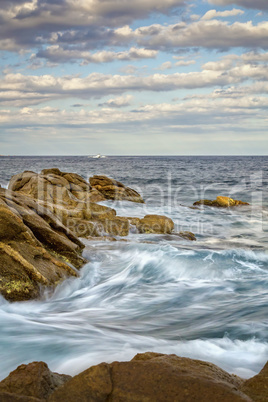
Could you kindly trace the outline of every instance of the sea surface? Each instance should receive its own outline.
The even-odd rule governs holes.
[[[146,200],[146,204],[107,201],[101,204],[114,207],[119,216],[142,217],[147,214],[160,214],[169,216],[175,221],[176,231],[189,230],[196,234],[197,242],[184,240],[175,235],[143,235],[135,233],[134,228],[125,240],[115,242],[82,240],[87,244],[83,254],[90,261],[82,268],[80,278],[69,279],[60,285],[52,295],[44,294],[42,300],[17,303],[9,303],[0,297],[0,379],[20,364],[38,360],[46,361],[52,370],[73,375],[95,364],[117,360],[129,360],[138,352],[153,351],[200,359],[215,363],[229,372],[247,378],[257,374],[268,358],[268,157],[110,157],[99,159],[85,157],[54,157],[0,157],[0,184],[6,187],[11,176],[26,169],[38,172],[45,168],[56,167],[64,171],[75,172],[87,179],[94,174],[108,175],[139,191]],[[211,208],[195,209],[190,208],[195,201],[202,198],[215,199],[219,194],[249,202],[251,206],[228,210]]]

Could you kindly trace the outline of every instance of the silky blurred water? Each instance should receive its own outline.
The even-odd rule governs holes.
[[[80,278],[67,280],[59,286],[53,294],[44,294],[43,300],[11,304],[0,298],[0,378],[4,377],[19,364],[37,360],[45,360],[53,371],[75,374],[92,365],[103,361],[128,360],[138,352],[151,351],[176,354],[213,362],[228,371],[248,378],[259,371],[268,358],[268,255],[267,251],[268,233],[267,217],[268,213],[268,157],[109,157],[102,159],[94,159],[86,157],[0,157],[0,184],[6,187],[12,175],[25,170],[40,172],[43,168],[57,167],[64,171],[76,172],[87,179],[94,174],[106,174],[141,192],[147,204],[107,201],[102,204],[116,208],[118,215],[142,217],[150,212],[170,216],[176,224],[176,230],[191,230],[196,234],[197,242],[191,242],[174,235],[139,235],[133,229],[124,242],[85,241],[86,246],[84,254],[90,261],[81,271]],[[230,211],[211,208],[191,209],[193,202],[202,198],[214,199],[219,194],[249,202],[252,206],[238,208]]]

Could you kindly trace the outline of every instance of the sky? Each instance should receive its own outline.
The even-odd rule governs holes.
[[[91,155],[95,154],[114,155],[268,155],[268,0],[38,0],[0,0],[0,155]]]

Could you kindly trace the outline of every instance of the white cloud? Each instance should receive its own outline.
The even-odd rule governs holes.
[[[98,105],[99,107],[118,108],[129,106],[131,101],[133,98],[133,96],[131,95],[128,95],[119,97],[111,99],[110,99],[106,102],[102,103]]]
[[[125,29],[125,34],[117,34],[117,38],[118,42],[130,41],[134,41],[140,45],[148,48],[166,51],[170,49],[175,50],[179,48],[200,47],[218,49],[225,49],[237,47],[254,48],[268,48],[268,22],[265,21],[255,25],[250,21],[244,23],[236,22],[231,24],[213,19],[215,20],[203,20],[187,24],[183,22],[176,24],[166,26],[158,24],[154,24],[150,26],[141,27],[133,31],[129,29]]]
[[[222,17],[222,18],[234,16],[245,14],[243,10],[235,9],[223,11],[217,11],[214,9],[215,10],[210,10],[200,19],[204,20],[208,20],[213,19],[217,17]]]
[[[158,68],[158,69],[163,71],[169,69],[173,68],[172,67],[172,63],[169,61],[162,63]]]
[[[185,5],[183,0],[167,0],[164,2],[161,0],[134,0],[130,1],[106,0],[73,0],[49,1],[43,0],[21,1],[17,2],[13,0],[9,2],[1,2],[0,17],[0,33],[2,49],[11,50],[17,50],[23,47],[27,47],[36,42],[37,38],[43,40],[52,34],[57,36],[57,31],[69,30],[73,28],[77,29],[81,28],[88,29],[100,27],[118,27],[130,23],[136,19],[144,18],[153,12],[164,13],[171,9]]]
[[[197,62],[194,60],[181,60],[177,62],[176,61],[175,66],[187,66],[195,64]]]
[[[83,64],[96,63],[106,63],[111,62],[116,60],[123,61],[127,61],[150,58],[155,58],[159,51],[142,48],[137,48],[133,47],[126,51],[114,52],[105,50],[93,53],[87,51],[75,50],[64,49],[58,45],[51,45],[46,50],[40,51],[34,57],[45,58],[51,62],[60,63],[82,60]]]
[[[70,98],[84,99],[95,98],[99,98],[109,95],[121,95],[126,92],[135,91],[143,91],[162,92],[172,91],[179,89],[191,89],[217,87],[223,87],[242,83],[251,80],[256,83],[259,81],[263,82],[268,81],[268,68],[265,62],[267,59],[267,53],[258,54],[250,52],[240,56],[230,54],[217,61],[209,62],[204,64],[201,71],[196,71],[185,73],[143,75],[116,75],[96,73],[92,73],[85,77],[75,76],[68,76],[56,77],[52,75],[24,75],[20,73],[4,75],[0,83],[0,104],[5,105],[22,106],[20,105],[32,105],[57,99]],[[181,66],[187,63],[193,63],[193,60],[185,61],[182,60],[178,62]],[[262,61],[256,63],[258,59]],[[168,68],[170,64],[164,66]]]
[[[46,107],[38,109],[27,107],[21,109],[19,113],[9,110],[0,111],[0,120],[7,125],[27,125],[31,124],[35,126],[50,125],[56,126],[63,124],[72,126],[109,125],[113,123],[120,124],[124,123],[147,122],[152,122],[164,124],[168,121],[178,124],[182,124],[190,126],[198,124],[198,121],[203,121],[204,124],[209,117],[209,124],[213,124],[223,126],[230,123],[227,117],[235,122],[235,124],[241,127],[247,124],[247,118],[258,117],[262,120],[266,119],[268,104],[268,97],[243,95],[238,99],[230,94],[230,96],[217,96],[213,93],[175,103],[148,104],[134,110],[123,111],[114,109],[104,103],[101,110],[92,110],[88,111],[84,109],[77,111],[60,110],[52,107]],[[118,101],[118,98],[110,101]]]

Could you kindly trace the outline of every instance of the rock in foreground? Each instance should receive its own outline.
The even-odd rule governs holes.
[[[92,367],[72,378],[50,372],[45,363],[37,362],[21,366],[0,383],[0,399],[9,401],[26,400],[21,398],[27,397],[31,400],[54,402],[71,402],[75,401],[84,402],[105,402],[109,401],[120,402],[206,402],[210,401],[225,402],[259,401],[263,402],[268,400],[267,375],[266,367],[256,376],[246,381],[234,375],[229,374],[213,364],[202,361],[179,357],[175,355],[168,355],[149,352],[136,355],[130,362],[114,362],[110,364],[104,363]],[[8,395],[10,399],[1,399],[4,395]]]
[[[211,200],[203,199],[199,201],[197,201],[192,205],[196,206],[199,205],[203,205],[221,208],[235,207],[237,206],[250,205],[249,203],[238,200],[235,200],[231,198],[223,196],[219,196],[215,199],[217,200]]]
[[[260,402],[267,402],[268,400],[268,361],[266,364],[259,374],[245,381],[244,385],[243,383],[242,391],[251,397],[253,401]]]
[[[79,268],[87,261],[80,256],[84,245],[49,211],[41,207],[32,199],[21,194],[3,189],[0,189],[0,292],[7,300],[14,301],[28,300],[40,296],[40,287],[53,287],[68,276],[78,276],[76,271],[72,266]]]
[[[71,376],[52,373],[45,362],[34,362],[27,365],[22,365],[8,375],[9,376],[0,383],[0,401],[1,399],[1,393],[6,393],[20,395],[20,396],[37,398],[45,400],[60,386],[61,386],[71,379]]]

